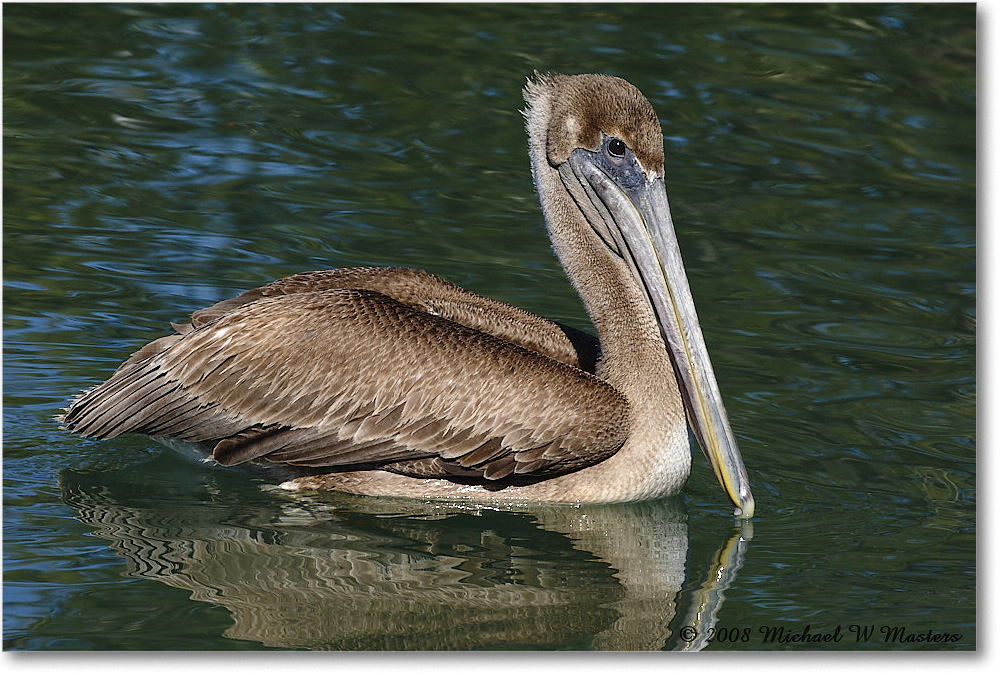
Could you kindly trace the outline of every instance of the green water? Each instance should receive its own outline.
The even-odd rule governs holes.
[[[976,644],[975,15],[974,5],[71,5],[4,5],[4,519],[4,648],[9,650],[504,649],[971,649]],[[199,307],[297,271],[368,264],[422,267],[481,293],[585,329],[589,322],[549,247],[528,171],[519,89],[533,70],[620,74],[644,90],[663,122],[670,203],[709,348],[758,501],[752,531],[737,531],[724,496],[699,452],[685,495],[678,499],[620,506],[502,511],[347,497],[293,498],[244,473],[202,467],[140,437],[97,443],[62,433],[52,418],[73,394],[104,379],[126,355]],[[828,642],[795,641],[795,636],[831,636]]]

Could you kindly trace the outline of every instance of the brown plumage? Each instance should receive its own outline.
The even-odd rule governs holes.
[[[427,474],[427,459],[436,457],[442,474],[499,480],[512,474],[542,478],[593,464],[592,452],[610,456],[625,439],[628,406],[618,393],[594,376],[555,360],[577,361],[569,341],[555,324],[544,325],[530,314],[475,295],[424,272],[395,268],[365,268],[297,275],[195,313],[192,328],[183,325],[165,348],[142,348],[109,381],[78,399],[64,420],[78,432],[104,439],[130,432],[211,444],[215,461],[228,466],[263,457],[299,466],[342,468],[392,464],[395,471],[409,474],[407,460],[414,460],[417,474]],[[563,393],[583,386],[608,414],[586,420]],[[457,397],[435,396],[431,385],[446,382],[469,389]],[[455,322],[454,316],[493,330],[489,333]],[[525,408],[515,414],[503,405],[517,399]],[[420,296],[443,298],[439,305],[428,306]]]
[[[663,310],[664,297],[687,296],[682,266],[679,290],[661,285],[679,274],[665,264],[643,267],[673,240],[663,187],[662,137],[655,114],[640,93],[623,79],[591,76],[538,76],[525,89],[532,170],[555,249],[594,321],[601,339],[469,292],[425,272],[398,268],[364,268],[305,273],[282,279],[194,313],[191,323],[137,351],[105,382],[77,397],[64,416],[64,423],[75,432],[102,439],[133,432],[198,444],[223,466],[255,461],[295,467],[296,476],[286,486],[409,496],[560,501],[616,501],[676,493],[686,479],[690,465],[685,400],[700,442],[710,447],[729,424],[700,421],[722,404],[705,391],[716,386],[696,322],[691,330],[684,297],[679,310]],[[747,515],[753,508],[741,463],[724,458],[720,480]],[[707,368],[709,379],[685,385],[687,373]],[[669,322],[681,322],[677,338]]]

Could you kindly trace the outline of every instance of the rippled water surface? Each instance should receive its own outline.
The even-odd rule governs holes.
[[[183,5],[4,6],[4,549],[4,648],[13,650],[110,649],[969,649],[976,646],[975,487],[975,10],[973,5],[448,5]],[[758,501],[753,529],[740,531],[701,453],[682,498],[621,506],[501,511],[344,497],[292,498],[255,476],[200,466],[140,437],[95,443],[62,433],[52,418],[73,394],[104,379],[126,355],[196,309],[275,278],[310,269],[387,264],[425,268],[476,291],[586,329],[589,322],[549,247],[527,166],[520,89],[531,70],[620,74],[645,92],[662,120],[671,206],[709,348]]]

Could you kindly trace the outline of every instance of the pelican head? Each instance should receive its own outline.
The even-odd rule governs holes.
[[[556,251],[592,313],[604,346],[612,337],[601,330],[599,299],[590,298],[577,280],[586,275],[585,267],[593,267],[594,246],[602,247],[627,268],[632,281],[652,309],[663,342],[670,357],[690,428],[740,517],[752,518],[755,506],[744,464],[732,431],[701,330],[673,226],[664,181],[663,139],[659,121],[650,104],[634,86],[619,78],[600,75],[537,75],[525,89],[533,172]],[[563,233],[553,231],[553,224],[580,220],[580,214],[587,223],[569,236],[576,240],[562,243]],[[572,201],[552,196],[568,193]],[[590,244],[580,241],[588,237],[600,242]],[[580,261],[580,251],[590,261]]]

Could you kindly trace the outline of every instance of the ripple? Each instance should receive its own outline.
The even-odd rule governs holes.
[[[920,350],[930,350],[949,345],[952,339],[949,334],[916,326],[901,325],[898,321],[873,319],[851,318],[838,321],[823,320],[813,321],[807,319],[776,321],[775,326],[785,332],[795,333],[800,335],[820,338],[820,342],[859,348],[880,348],[892,353],[914,355]]]

